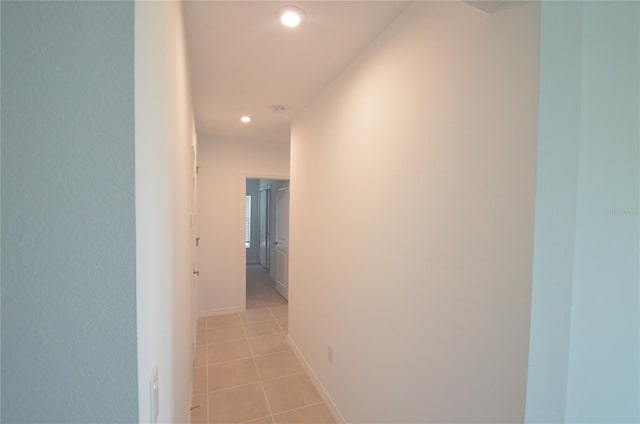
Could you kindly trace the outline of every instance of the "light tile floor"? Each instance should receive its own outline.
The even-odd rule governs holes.
[[[269,275],[268,271],[264,270],[260,265],[249,265],[246,269],[246,303],[247,309],[273,306],[286,304],[286,300],[279,295],[275,289],[275,284]]]
[[[295,355],[289,348],[286,338],[288,327],[288,306],[269,284],[262,269],[251,269],[247,268],[247,312],[200,318],[198,322],[196,353],[194,363],[192,411],[191,420],[195,424],[239,423],[282,424],[291,423],[322,424],[335,422]]]

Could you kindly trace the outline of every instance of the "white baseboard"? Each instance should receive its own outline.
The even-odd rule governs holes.
[[[289,334],[287,334],[287,340],[290,347],[302,365],[309,377],[312,383],[322,398],[337,424],[348,424],[346,420],[325,388],[320,381],[310,365]]]
[[[240,306],[233,306],[235,307],[231,307],[215,309],[199,311],[198,314],[199,317],[210,316],[221,315],[233,313],[243,312],[243,308]]]

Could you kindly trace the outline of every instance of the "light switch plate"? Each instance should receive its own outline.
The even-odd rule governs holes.
[[[150,405],[151,423],[154,424],[158,423],[159,409],[159,392],[158,373],[158,369],[156,365],[152,372],[151,378],[149,382],[150,398]]]

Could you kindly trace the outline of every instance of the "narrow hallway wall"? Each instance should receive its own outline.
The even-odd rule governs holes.
[[[135,89],[136,111],[135,148],[136,174],[136,258],[138,338],[138,382],[139,422],[144,423],[151,421],[149,383],[154,367],[158,368],[160,405],[158,422],[186,423],[190,414],[190,388],[192,376],[193,342],[192,244],[191,235],[193,148],[195,135],[185,48],[181,6],[179,2],[136,2],[136,34],[135,43],[136,85]]]
[[[533,235],[538,82],[539,4],[512,5],[488,14],[461,2],[414,2],[295,119],[292,128],[290,283],[290,337],[348,422],[520,422],[524,421]],[[333,363],[328,361],[328,346],[333,347]]]

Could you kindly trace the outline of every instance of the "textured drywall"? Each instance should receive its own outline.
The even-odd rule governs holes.
[[[365,423],[523,422],[525,401],[533,230],[538,77],[539,5],[531,3],[487,14],[462,2],[414,2],[295,119],[292,126],[289,294],[289,334],[348,422]],[[327,361],[327,345],[333,346],[333,363]]]
[[[2,95],[1,99],[2,177],[2,416],[3,422],[46,423],[137,422],[135,279],[134,140],[134,4],[130,2],[1,2]]]
[[[638,208],[640,131],[638,127],[640,108],[640,5],[636,2],[550,2],[543,4],[541,22],[541,88],[532,315],[531,320],[531,351],[527,403],[527,422],[640,422],[639,338]]]
[[[637,361],[640,340],[634,337],[640,324],[638,294],[640,282],[637,263],[639,239],[635,231],[638,215],[638,178],[640,167],[637,159],[640,142],[637,121],[640,99],[637,95],[640,81],[640,21],[638,17],[639,2],[584,2],[583,7],[580,143],[578,176],[574,281],[572,293],[572,314],[567,391],[566,422],[640,422],[640,415],[638,370],[640,365]]]

